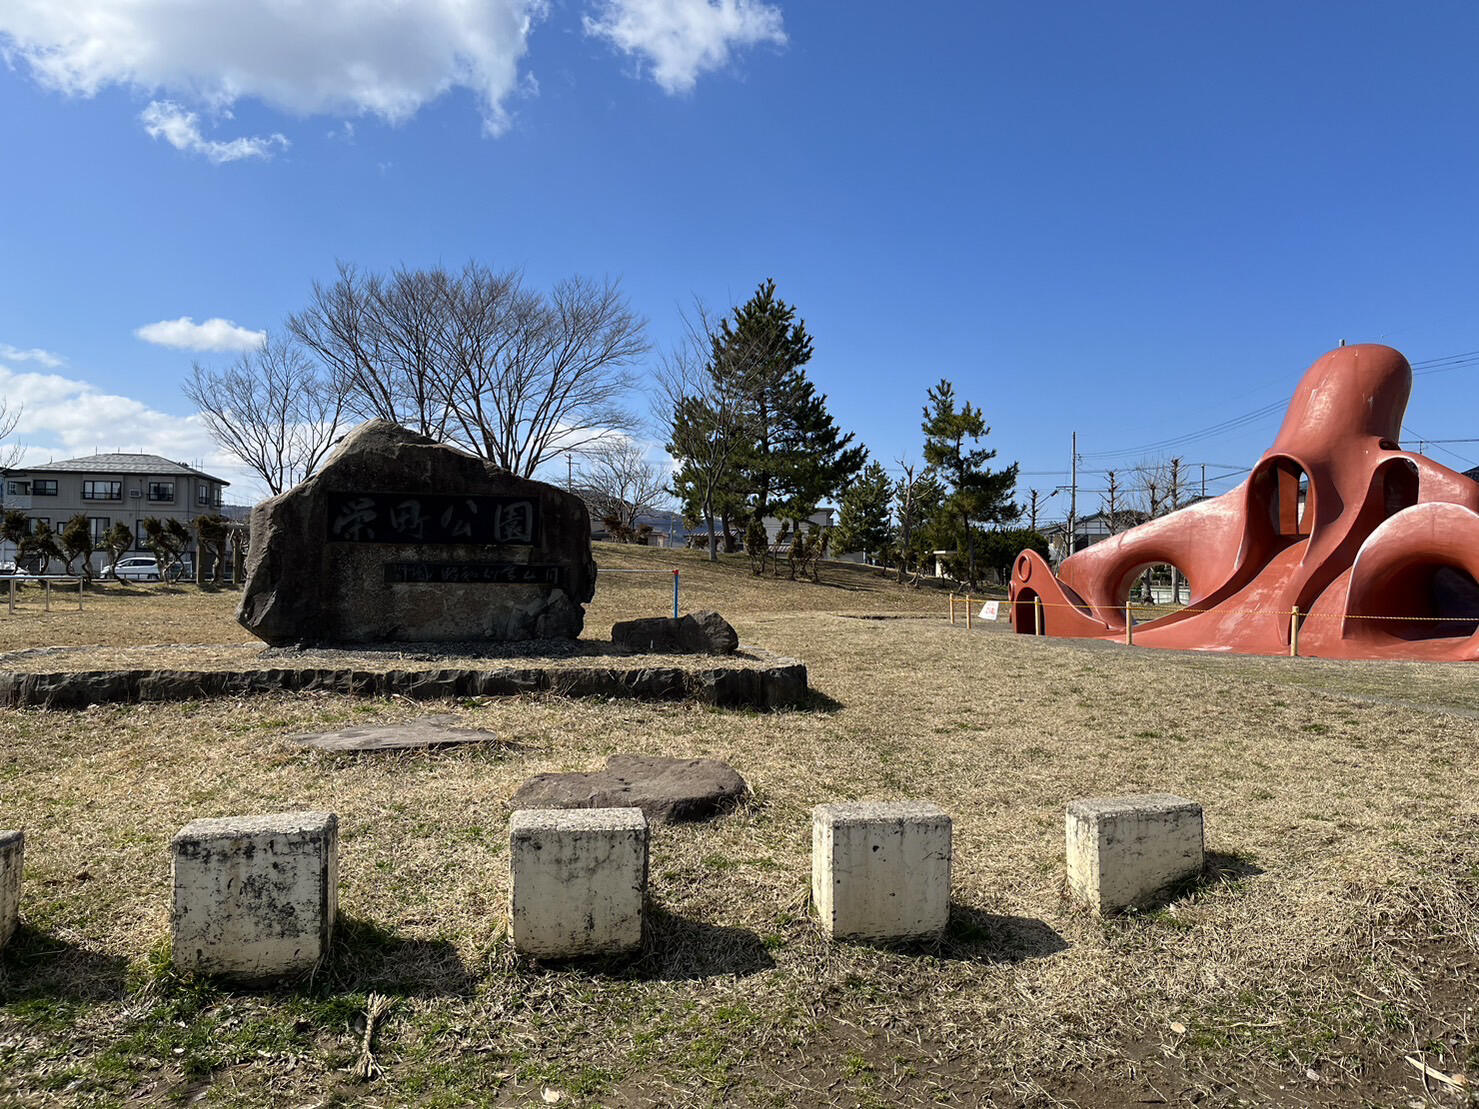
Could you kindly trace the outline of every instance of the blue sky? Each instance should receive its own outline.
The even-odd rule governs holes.
[[[341,259],[372,267],[478,261],[522,268],[539,285],[572,273],[619,276],[659,349],[678,339],[680,310],[695,297],[725,308],[771,276],[816,337],[812,371],[841,422],[884,461],[917,456],[924,388],[944,375],[987,412],[1001,457],[1022,462],[1021,491],[1066,482],[1070,432],[1078,430],[1087,490],[1104,486],[1096,471],[1164,452],[1137,450],[1267,406],[1290,393],[1304,367],[1340,340],[1390,342],[1416,362],[1479,349],[1475,131],[1479,10],[1473,4],[828,4],[749,0],[490,0],[479,9],[451,2],[174,5],[160,0],[11,0],[0,11],[0,388],[27,413],[17,436],[43,456],[138,448],[207,462],[226,473],[178,390],[192,360],[228,361],[231,351],[170,348],[137,336],[148,324],[225,319],[248,331],[276,326]],[[1407,439],[1478,437],[1479,362],[1417,378]],[[1176,448],[1188,462],[1248,466],[1273,437],[1280,412]],[[154,337],[220,345],[234,334],[219,323],[212,332],[158,327]],[[1479,459],[1479,442],[1432,449],[1434,459],[1460,469]]]

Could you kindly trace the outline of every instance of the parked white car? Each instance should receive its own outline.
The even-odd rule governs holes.
[[[121,581],[160,581],[159,569],[155,558],[149,555],[123,557],[118,561],[115,573],[110,573],[106,568],[103,573],[103,577],[115,577]]]

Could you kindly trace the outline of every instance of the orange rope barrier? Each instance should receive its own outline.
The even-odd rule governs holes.
[[[1091,615],[1093,611],[1090,606],[1080,606],[1065,602],[1047,602],[1038,597],[1029,600],[1012,600],[1001,598],[984,598],[950,594],[950,622],[955,623],[955,604],[967,604],[969,624],[969,605],[994,602],[1003,607],[1015,605],[1037,605],[1043,608],[1070,608],[1084,615]],[[1393,620],[1451,622],[1462,621],[1479,621],[1479,616],[1374,615],[1347,613],[1316,613],[1297,611],[1299,623],[1312,619]],[[1234,616],[1265,616],[1291,618],[1291,610],[1249,610],[1201,609],[1186,606],[1172,609],[1159,615],[1196,615],[1214,612]],[[1154,611],[1166,606],[1142,605],[1137,607],[1128,603],[1123,606],[1126,613]]]

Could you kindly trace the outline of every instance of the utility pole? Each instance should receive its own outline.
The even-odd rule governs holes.
[[[1200,464],[1201,472],[1201,483],[1200,494],[1202,498],[1206,498],[1206,463]]]
[[[1168,492],[1173,512],[1180,508],[1179,501],[1181,487],[1181,470],[1182,460],[1178,457],[1172,457],[1171,464],[1169,486]],[[1181,579],[1179,569],[1172,565],[1171,572],[1172,604],[1180,604],[1180,595]]]
[[[1076,536],[1076,509],[1078,453],[1076,447],[1076,430],[1071,436],[1071,470],[1070,503],[1068,519],[1067,550],[1070,556],[1076,552],[1075,540]]]

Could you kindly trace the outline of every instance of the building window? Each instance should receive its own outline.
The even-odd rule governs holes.
[[[7,484],[7,495],[29,495],[30,491],[29,483],[24,481],[9,481]]]
[[[134,528],[135,544],[135,549],[139,551],[148,551],[146,533],[141,521],[137,521]]]
[[[148,486],[148,500],[152,502],[167,501],[173,501],[175,497],[173,482],[150,482]]]
[[[32,495],[37,496],[54,496],[58,495],[58,484],[56,479],[37,479],[32,482]]]
[[[197,486],[197,504],[220,507],[222,502],[220,487],[201,482]]]
[[[111,526],[110,518],[104,517],[89,517],[88,521],[91,529],[92,540],[95,546],[100,546]]]
[[[94,480],[84,480],[82,496],[83,500],[122,500],[122,481]]]
[[[49,529],[50,525],[50,519],[45,517],[27,517],[27,529],[29,534],[36,534],[40,525],[46,525]]]

